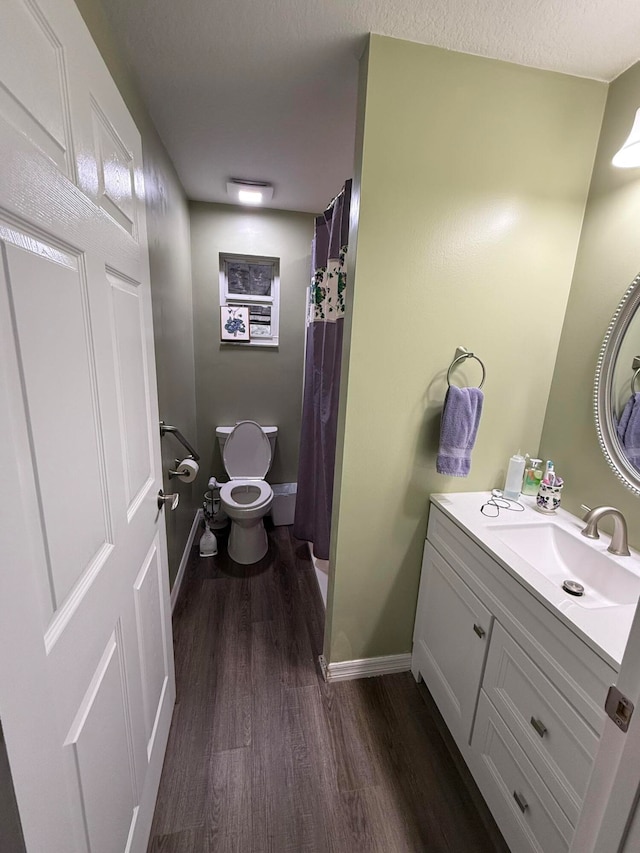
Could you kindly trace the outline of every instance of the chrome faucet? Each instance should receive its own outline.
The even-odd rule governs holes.
[[[613,507],[601,506],[589,510],[583,520],[588,523],[581,532],[585,537],[593,539],[599,539],[598,527],[598,523],[604,516],[609,515],[613,516],[614,526],[614,530],[610,545],[607,550],[615,555],[622,556],[629,556],[630,552],[628,548],[627,539],[627,526],[626,521],[621,511]]]

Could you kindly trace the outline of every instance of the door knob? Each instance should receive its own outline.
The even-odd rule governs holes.
[[[178,505],[180,497],[178,493],[170,494],[165,495],[161,488],[158,493],[157,501],[158,509],[162,510],[165,504],[169,504],[171,510],[175,510]]]

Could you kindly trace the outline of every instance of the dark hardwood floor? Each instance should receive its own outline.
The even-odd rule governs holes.
[[[379,853],[482,853],[508,851],[426,690],[407,673],[328,685],[323,681],[317,661],[322,648],[323,607],[306,547],[293,538],[289,527],[271,528],[269,551],[262,562],[247,568],[228,559],[224,541],[216,558],[200,558],[195,544],[174,616],[177,697],[148,853]]]

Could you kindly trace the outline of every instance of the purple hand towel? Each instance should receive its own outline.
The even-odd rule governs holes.
[[[446,395],[441,420],[440,443],[436,466],[438,473],[451,476],[466,477],[469,473],[471,465],[471,452],[475,442],[481,414],[484,396],[481,390],[475,387],[465,388],[450,385]]]
[[[640,396],[640,392],[631,395],[624,408],[616,425],[617,433],[621,443],[624,443],[625,432],[633,411],[638,404],[638,399]]]
[[[628,459],[633,466],[640,469],[640,391],[631,396],[624,409],[617,426],[618,436]]]

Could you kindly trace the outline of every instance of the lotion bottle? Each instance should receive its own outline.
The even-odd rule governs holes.
[[[512,456],[509,461],[505,485],[503,492],[504,498],[511,500],[518,500],[521,493],[525,463],[525,459],[519,452]]]

